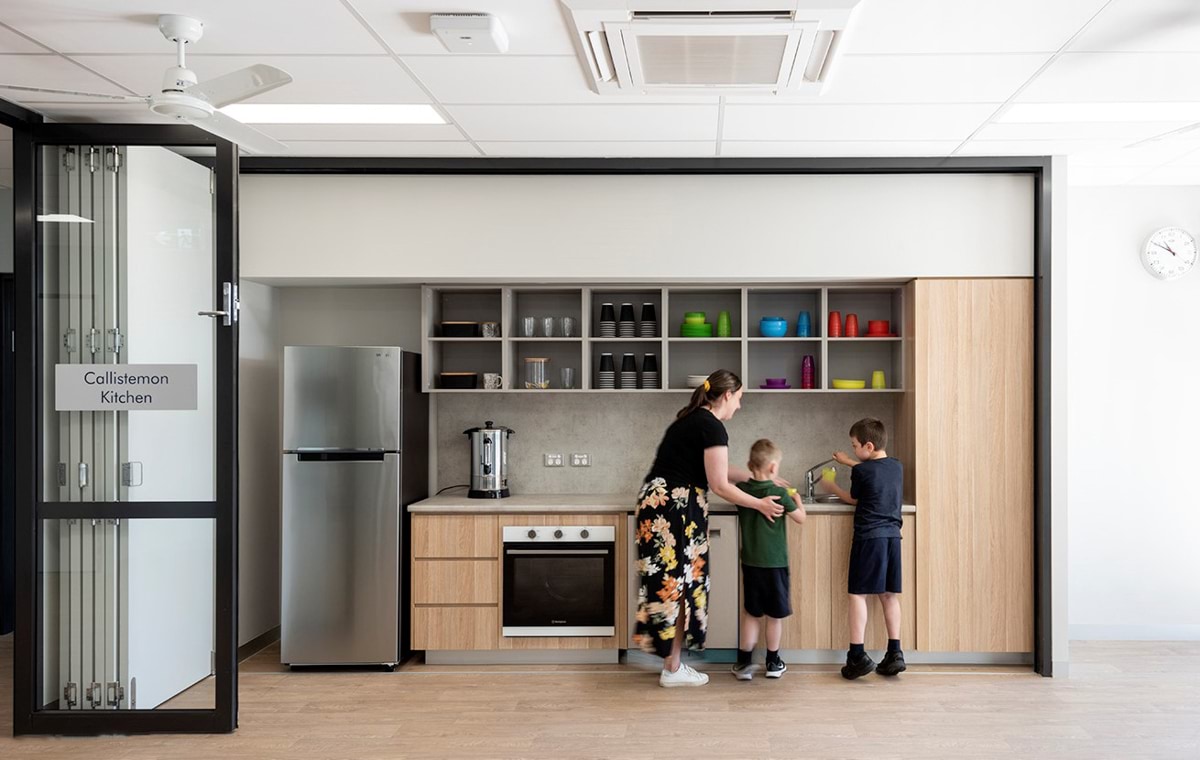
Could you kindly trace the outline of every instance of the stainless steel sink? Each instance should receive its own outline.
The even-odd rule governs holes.
[[[841,503],[839,497],[834,494],[816,494],[811,502],[805,502],[808,503]]]

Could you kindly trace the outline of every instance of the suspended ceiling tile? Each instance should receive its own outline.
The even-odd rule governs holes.
[[[723,140],[721,146],[721,156],[726,157],[876,157],[897,156],[914,157],[929,156],[933,157],[946,156],[959,145],[959,141],[835,141],[737,141]]]
[[[335,140],[388,142],[401,141],[414,141],[418,142],[463,140],[463,134],[452,124],[434,125],[376,124],[255,124],[255,128],[281,141],[298,140]]]
[[[996,53],[1055,52],[1109,0],[914,0],[865,0],[855,10],[843,49],[843,53]]]
[[[1121,167],[1073,166],[1068,163],[1067,178],[1068,186],[1090,186],[1123,185],[1147,171],[1145,167]]]
[[[1192,53],[1071,53],[1061,56],[1021,93],[1016,102],[1028,103],[1039,102],[1158,102],[1195,101],[1200,99],[1200,52]]]
[[[430,100],[399,64],[389,56],[270,56],[254,57],[213,55],[191,57],[187,63],[202,82],[256,63],[269,64],[287,72],[294,78],[291,83],[253,98],[247,102],[264,103],[426,103]],[[160,90],[164,70],[173,64],[173,57],[168,55],[137,55],[133,56],[77,56],[73,58],[141,93],[149,94]]]
[[[957,154],[977,156],[986,155],[1011,155],[1034,156],[1067,155],[1080,152],[1118,150],[1124,145],[1120,141],[1108,140],[972,140],[959,149]]]
[[[431,142],[409,141],[311,141],[294,140],[285,142],[289,151],[284,155],[321,156],[345,157],[352,156],[376,157],[479,156],[479,152],[467,141],[435,141]]]
[[[463,56],[416,56],[403,59],[413,72],[442,104],[605,104],[624,103],[647,104],[716,104],[719,97],[712,95],[644,96],[640,95],[600,96],[591,90],[579,61],[575,57],[555,56],[517,56],[495,57]]]
[[[772,140],[777,141],[832,140],[920,140],[935,141],[964,139],[996,110],[998,104],[974,104],[966,105],[727,105],[724,110],[724,140]]]
[[[1167,139],[1130,147],[1118,144],[1114,149],[1104,150],[1073,152],[1071,158],[1071,166],[1157,166],[1172,162],[1177,162],[1197,150],[1197,143],[1175,139]]]
[[[1013,95],[1050,57],[1046,54],[1019,55],[864,55],[846,56],[838,60],[830,82],[820,96],[729,96],[726,102],[768,104],[810,102],[816,104],[843,103],[940,103],[1003,102]]]
[[[237,54],[380,53],[379,44],[341,3],[330,0],[299,2],[292,0],[208,0],[198,3],[187,0],[124,0],[99,4],[94,0],[3,0],[3,22],[62,53],[163,53],[174,49],[156,27],[159,14],[197,15],[205,24],[203,37],[194,46],[195,52]]]
[[[1200,145],[1195,141],[1190,143],[1177,143],[1180,145],[1189,149],[1188,151],[1170,162],[1170,165],[1179,166],[1200,166]]]
[[[118,95],[130,94],[114,84],[76,64],[57,55],[0,55],[0,79],[3,83],[35,87],[58,88]],[[34,93],[0,88],[0,97],[21,104],[33,102],[77,102],[86,100],[77,96],[42,93]]]
[[[656,157],[715,157],[715,140],[702,141],[631,141],[627,142],[597,141],[499,142],[490,141],[477,143],[486,155],[494,157],[592,157],[603,158]]]
[[[1072,45],[1071,51],[1102,51],[1157,52],[1183,51],[1200,52],[1200,5],[1194,0],[1114,0]]]
[[[1185,126],[1187,122],[1067,122],[1063,123],[990,123],[973,138],[979,140],[1086,140],[1090,139],[1123,141],[1127,144],[1152,137]]]
[[[589,141],[632,140],[650,141],[673,140],[712,140],[716,138],[718,111],[717,106],[695,105],[609,105],[517,106],[456,105],[445,108],[472,139],[480,141],[558,141],[581,140]]]
[[[451,54],[430,30],[429,17],[431,13],[486,12],[498,17],[508,36],[510,54],[575,55],[572,38],[560,5],[556,0],[491,0],[473,5],[445,0],[399,0],[353,0],[353,5],[393,50],[402,55],[416,54],[458,56],[463,54]]]

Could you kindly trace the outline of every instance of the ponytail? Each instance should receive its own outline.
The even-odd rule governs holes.
[[[727,370],[719,369],[710,374],[704,382],[694,390],[687,406],[679,411],[676,419],[680,419],[688,415],[705,405],[716,402],[727,392],[735,392],[742,387],[742,382],[737,375]]]

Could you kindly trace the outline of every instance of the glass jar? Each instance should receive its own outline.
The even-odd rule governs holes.
[[[549,370],[548,366],[550,359],[542,357],[529,357],[524,359],[524,367],[525,389],[545,389],[550,387],[549,378]]]

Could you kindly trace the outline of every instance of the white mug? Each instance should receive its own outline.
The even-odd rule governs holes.
[[[483,384],[485,389],[501,389],[503,386],[503,377],[498,373],[483,373]]]

